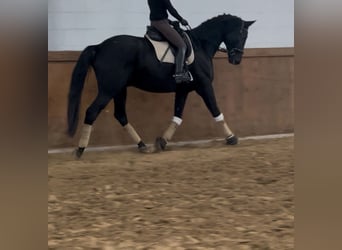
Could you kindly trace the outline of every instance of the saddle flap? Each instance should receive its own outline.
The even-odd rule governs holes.
[[[192,52],[193,54],[193,49],[190,37],[186,34],[188,33],[183,32],[182,37],[186,45],[187,49],[186,54],[186,58],[192,57],[191,56]]]
[[[170,63],[174,64],[175,62],[175,49],[173,49],[167,41],[157,41],[150,38],[148,34],[145,34],[145,39],[146,39],[150,42],[153,47],[155,51],[156,56],[159,61],[165,63]],[[187,34],[185,32],[185,36],[187,41],[186,43],[189,44],[188,50],[187,50],[185,63],[188,65],[192,64],[194,61],[195,56],[191,41]]]
[[[152,40],[159,41],[166,41],[165,37],[155,28],[152,26],[147,26],[146,35],[148,35]]]

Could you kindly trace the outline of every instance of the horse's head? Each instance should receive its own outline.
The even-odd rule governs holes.
[[[225,43],[227,50],[229,63],[236,65],[240,64],[244,50],[244,48],[248,34],[248,28],[256,21],[245,21],[241,20],[237,26],[226,34],[224,36],[223,42]]]

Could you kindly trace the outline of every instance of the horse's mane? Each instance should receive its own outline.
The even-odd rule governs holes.
[[[204,25],[208,25],[213,24],[217,25],[217,24],[222,22],[223,21],[227,21],[235,19],[241,20],[241,18],[230,14],[224,14],[226,13],[219,15],[215,17],[213,17],[201,23],[199,26]]]
[[[203,22],[193,30],[198,33],[200,35],[205,35],[208,31],[213,30],[215,30],[223,28],[228,29],[230,25],[231,26],[235,26],[241,23],[242,19],[239,17],[233,15],[227,14],[222,14],[207,20]]]

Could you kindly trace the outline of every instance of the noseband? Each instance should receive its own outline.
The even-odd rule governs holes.
[[[231,56],[234,56],[237,52],[242,54],[245,52],[241,49],[235,48],[230,49],[229,51],[225,48],[220,47],[218,50],[218,51],[222,52],[227,53]]]
[[[228,51],[228,53],[230,56],[234,56],[237,52],[242,54],[245,52],[241,49],[235,48],[232,48],[232,49]]]

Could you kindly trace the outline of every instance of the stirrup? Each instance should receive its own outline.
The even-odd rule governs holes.
[[[176,83],[189,82],[193,81],[193,77],[190,71],[185,71],[187,72],[177,73],[172,76],[175,78]]]

